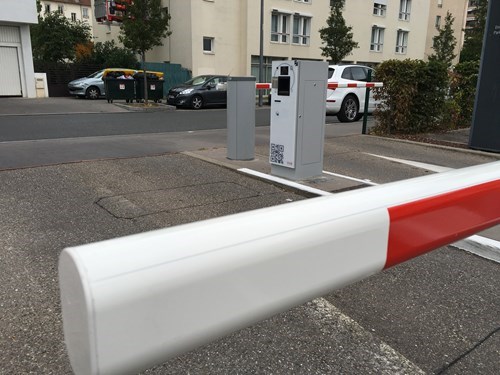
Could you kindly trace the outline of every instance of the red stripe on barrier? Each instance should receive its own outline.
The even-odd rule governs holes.
[[[338,83],[328,83],[327,86],[329,89],[333,89],[338,88]]]
[[[347,87],[351,88],[355,88],[359,86],[358,85],[357,83],[349,83],[348,82]]]
[[[256,83],[256,89],[271,89],[271,84],[269,83]]]
[[[445,245],[458,241],[482,230],[500,223],[500,179],[490,182],[402,205],[389,208],[390,223],[387,260],[384,268],[390,267]]]

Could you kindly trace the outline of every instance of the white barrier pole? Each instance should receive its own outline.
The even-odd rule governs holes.
[[[59,271],[65,338],[72,366],[76,374],[118,374],[133,373],[152,366],[189,350],[341,287],[369,276],[391,266],[500,223],[500,162],[496,162],[369,188],[239,214],[77,247],[64,249],[60,258]]]
[[[327,84],[327,88],[329,89],[344,88],[378,88],[383,87],[383,83],[379,82],[354,83],[346,83],[328,82]],[[256,89],[258,90],[262,90],[271,89],[272,87],[271,83],[256,83]]]

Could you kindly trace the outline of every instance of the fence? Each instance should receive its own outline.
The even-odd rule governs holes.
[[[70,96],[67,85],[70,81],[87,76],[95,72],[104,68],[102,65],[94,64],[73,64],[51,63],[35,62],[35,71],[38,73],[46,73],[49,95],[51,97],[55,97]]]
[[[164,73],[164,83],[163,87],[164,93],[164,97],[166,97],[170,88],[185,82],[192,78],[191,72],[187,69],[182,67],[180,64],[164,63],[146,62],[146,70],[159,71]]]

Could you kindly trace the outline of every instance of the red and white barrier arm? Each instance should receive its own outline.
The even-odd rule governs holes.
[[[344,88],[368,88],[383,87],[383,83],[379,82],[354,83],[343,83],[329,82],[327,85],[328,90],[329,89]]]
[[[341,83],[331,82],[327,84],[328,89],[345,88],[366,88],[383,87],[383,83],[379,82],[354,83]],[[257,90],[266,89],[270,89],[272,88],[270,83],[256,83],[256,88]]]
[[[273,88],[271,86],[271,83],[256,83],[256,89],[258,90],[269,89]]]
[[[76,374],[117,374],[138,372],[201,345],[383,270],[387,268],[500,223],[500,162],[488,164],[298,202],[67,249],[62,252],[59,265],[59,274],[65,339],[71,363]]]

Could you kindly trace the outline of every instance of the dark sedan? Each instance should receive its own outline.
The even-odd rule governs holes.
[[[168,104],[178,107],[187,107],[195,109],[199,109],[209,106],[226,105],[227,101],[227,76],[217,75],[200,75],[202,76],[197,76],[181,85],[171,88],[168,94],[167,100]]]

